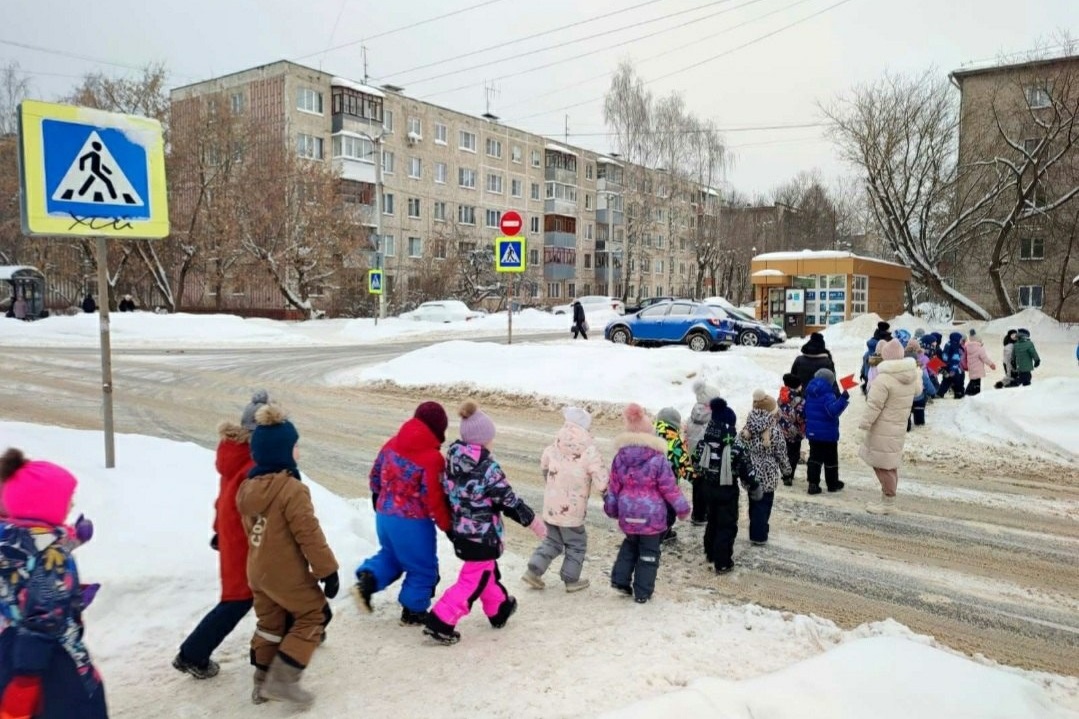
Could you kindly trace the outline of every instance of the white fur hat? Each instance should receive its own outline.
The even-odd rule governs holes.
[[[693,382],[692,386],[697,402],[701,404],[708,404],[714,398],[721,396],[719,389],[709,384],[703,378],[699,378]]]
[[[568,422],[579,426],[589,431],[592,419],[590,415],[586,410],[576,407],[571,406],[563,409],[562,412],[564,419]]]

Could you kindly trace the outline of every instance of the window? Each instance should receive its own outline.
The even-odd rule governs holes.
[[[502,142],[493,138],[487,138],[485,143],[486,147],[486,154],[491,157],[498,158],[502,158]]]
[[[394,195],[391,193],[383,193],[383,213],[387,215],[394,215]]]
[[[577,199],[577,191],[575,186],[554,182],[546,182],[546,199],[564,200],[568,202],[576,203]]]
[[[868,309],[868,276],[858,275],[854,275],[852,278],[851,317],[867,313]]]
[[[447,241],[444,239],[437,239],[434,243],[434,254],[436,259],[446,259],[447,255]]]
[[[661,296],[663,293],[663,286],[661,285],[656,285],[655,289],[654,291],[657,296]]]
[[[662,274],[664,270],[664,261],[661,259],[656,259],[654,266],[654,270],[655,274]],[[657,293],[662,294],[658,291],[657,289]]]
[[[383,168],[383,172],[387,174],[393,174],[395,170],[395,155],[393,151],[382,150]]]
[[[1051,104],[1051,98],[1048,86],[1044,83],[1027,86],[1025,89],[1026,98],[1028,105],[1031,109],[1037,109],[1049,107]]]
[[[1018,287],[1019,295],[1019,306],[1022,308],[1041,308],[1043,305],[1043,286],[1037,285],[1026,285]]]
[[[459,133],[459,148],[474,153],[477,149],[477,138],[475,133],[462,130]]]
[[[458,222],[467,225],[476,225],[476,220],[475,218],[476,208],[473,206],[458,205]]]
[[[419,198],[408,198],[408,217],[418,219],[421,215],[421,202]]]
[[[475,189],[476,185],[476,172],[470,169],[461,167],[463,168],[459,168],[459,186],[465,188]]]
[[[666,304],[661,304],[656,306],[650,307],[640,312],[640,317],[645,318],[656,318],[666,316],[668,312],[669,308]],[[642,292],[645,290],[642,287]]]
[[[588,223],[586,226],[585,238],[589,240],[594,239],[594,227],[592,223]]]
[[[539,264],[539,250],[535,249],[530,249],[528,259],[528,264],[533,266]]]
[[[297,92],[297,109],[303,111],[321,115],[323,112],[323,97],[321,92],[308,88],[299,88]]]
[[[297,137],[297,154],[301,157],[319,160],[323,159],[323,138],[301,133]]]
[[[422,177],[422,163],[420,158],[413,157],[409,159],[409,177],[418,179]]]
[[[514,145],[511,149],[511,158],[512,162],[519,164],[522,162],[522,151],[520,146]]]
[[[651,262],[651,258],[645,257],[641,259],[641,270],[646,273],[650,273],[652,264]]]
[[[592,180],[594,176],[594,168],[593,164],[589,163],[586,166],[586,179]]]
[[[384,132],[391,134],[394,132],[394,116],[392,110],[385,110],[384,115],[383,126]]]
[[[447,145],[447,125],[440,123],[435,123],[435,133],[434,140],[436,144]]]
[[[243,93],[233,93],[230,97],[230,106],[232,114],[242,114],[244,107],[244,97]]]
[[[439,161],[435,166],[435,177],[434,181],[439,184],[445,184],[447,180],[447,164]]]
[[[541,166],[541,161],[540,154],[538,150],[531,150],[531,166],[537,168]]]
[[[1025,153],[1030,156],[1034,156],[1037,150],[1040,140],[1036,138],[1028,139],[1023,141],[1023,148]]]
[[[519,179],[511,179],[511,195],[514,197],[522,197],[523,193],[523,181]]]
[[[408,246],[409,256],[413,258],[418,258],[422,257],[423,251],[423,245],[422,238],[418,237],[408,237]]]
[[[532,183],[531,186],[531,196],[530,194],[532,200],[540,200],[540,187],[538,183]]]
[[[408,135],[417,139],[422,139],[422,123],[420,118],[414,117],[408,117]]]
[[[503,194],[503,176],[499,174],[489,173],[486,179],[486,188],[488,192],[498,194]]]
[[[588,212],[592,210],[592,194],[585,194],[585,208]]]
[[[373,144],[368,140],[361,138],[344,135],[335,135],[332,139],[332,149],[334,158],[346,158],[356,160],[374,165],[374,153]]]
[[[540,218],[535,216],[530,219],[531,220],[530,224],[532,233],[540,233]]]
[[[1021,238],[1020,257],[1021,260],[1040,260],[1044,259],[1044,238],[1038,237]]]
[[[584,269],[591,269],[592,254],[585,253],[584,256]]]
[[[433,205],[433,217],[435,221],[447,221],[446,212],[447,204],[443,201],[435,201]]]
[[[548,298],[556,299],[561,297],[561,288],[560,284],[556,283],[548,283],[547,290],[547,294]]]
[[[384,257],[396,257],[395,238],[391,233],[387,235],[382,235],[382,253]]]
[[[681,303],[671,304],[669,316],[690,316],[693,314],[694,306],[689,304]]]
[[[498,228],[500,224],[502,212],[501,211],[488,209],[486,212],[486,227],[491,228]]]
[[[575,283],[569,283],[567,287],[567,297],[572,297],[576,296],[576,287]]]

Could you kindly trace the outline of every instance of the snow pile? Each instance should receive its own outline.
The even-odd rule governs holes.
[[[881,319],[876,313],[869,313],[845,322],[839,323],[828,327],[821,332],[825,339],[826,345],[829,349],[852,349],[859,348],[864,350],[866,341],[872,337]]]
[[[332,384],[351,385],[360,382],[387,382],[406,387],[460,387],[508,396],[532,396],[555,401],[583,401],[594,407],[617,406],[634,401],[653,411],[671,405],[686,413],[693,405],[692,381],[701,376],[717,386],[740,415],[749,410],[753,390],[759,387],[774,395],[782,384],[780,376],[761,367],[745,355],[733,353],[694,353],[683,347],[648,349],[602,342],[567,342],[538,345],[507,345],[454,341],[423,348],[372,367],[339,373],[326,379]]]
[[[1078,716],[1051,703],[1042,689],[1029,680],[991,669],[940,650],[896,638],[880,637],[853,641],[775,673],[739,682],[717,679],[700,679],[684,689],[604,715],[613,719],[651,719],[655,717],[706,716],[715,719],[803,719],[807,717],[826,717],[830,719],[911,719],[1012,719],[1019,717],[1062,719]]]
[[[1029,329],[1034,342],[1074,342],[1079,340],[1079,329],[1069,329],[1063,326],[1056,320],[1037,309],[1024,309],[1017,314],[985,323],[979,331],[984,333],[1004,336],[1008,330],[1022,328]]]

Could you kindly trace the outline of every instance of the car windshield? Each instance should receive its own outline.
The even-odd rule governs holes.
[[[720,315],[726,314],[725,315],[731,318],[747,322],[757,323],[760,321],[733,307],[725,305],[713,304],[712,308],[720,310]]]

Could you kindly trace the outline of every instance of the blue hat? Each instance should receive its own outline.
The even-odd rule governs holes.
[[[712,399],[709,404],[712,415],[712,421],[718,424],[734,427],[737,423],[736,413],[729,407],[724,399],[718,397]]]
[[[904,329],[898,329],[894,334],[897,339],[905,346],[907,345],[911,338],[911,334],[908,330]]]
[[[288,420],[285,412],[279,405],[267,404],[259,408],[255,415],[256,427],[252,433],[250,442],[251,456],[256,465],[247,476],[252,477],[284,471],[288,472],[299,479],[299,472],[294,455],[294,450],[299,438],[298,432],[293,424]]]

